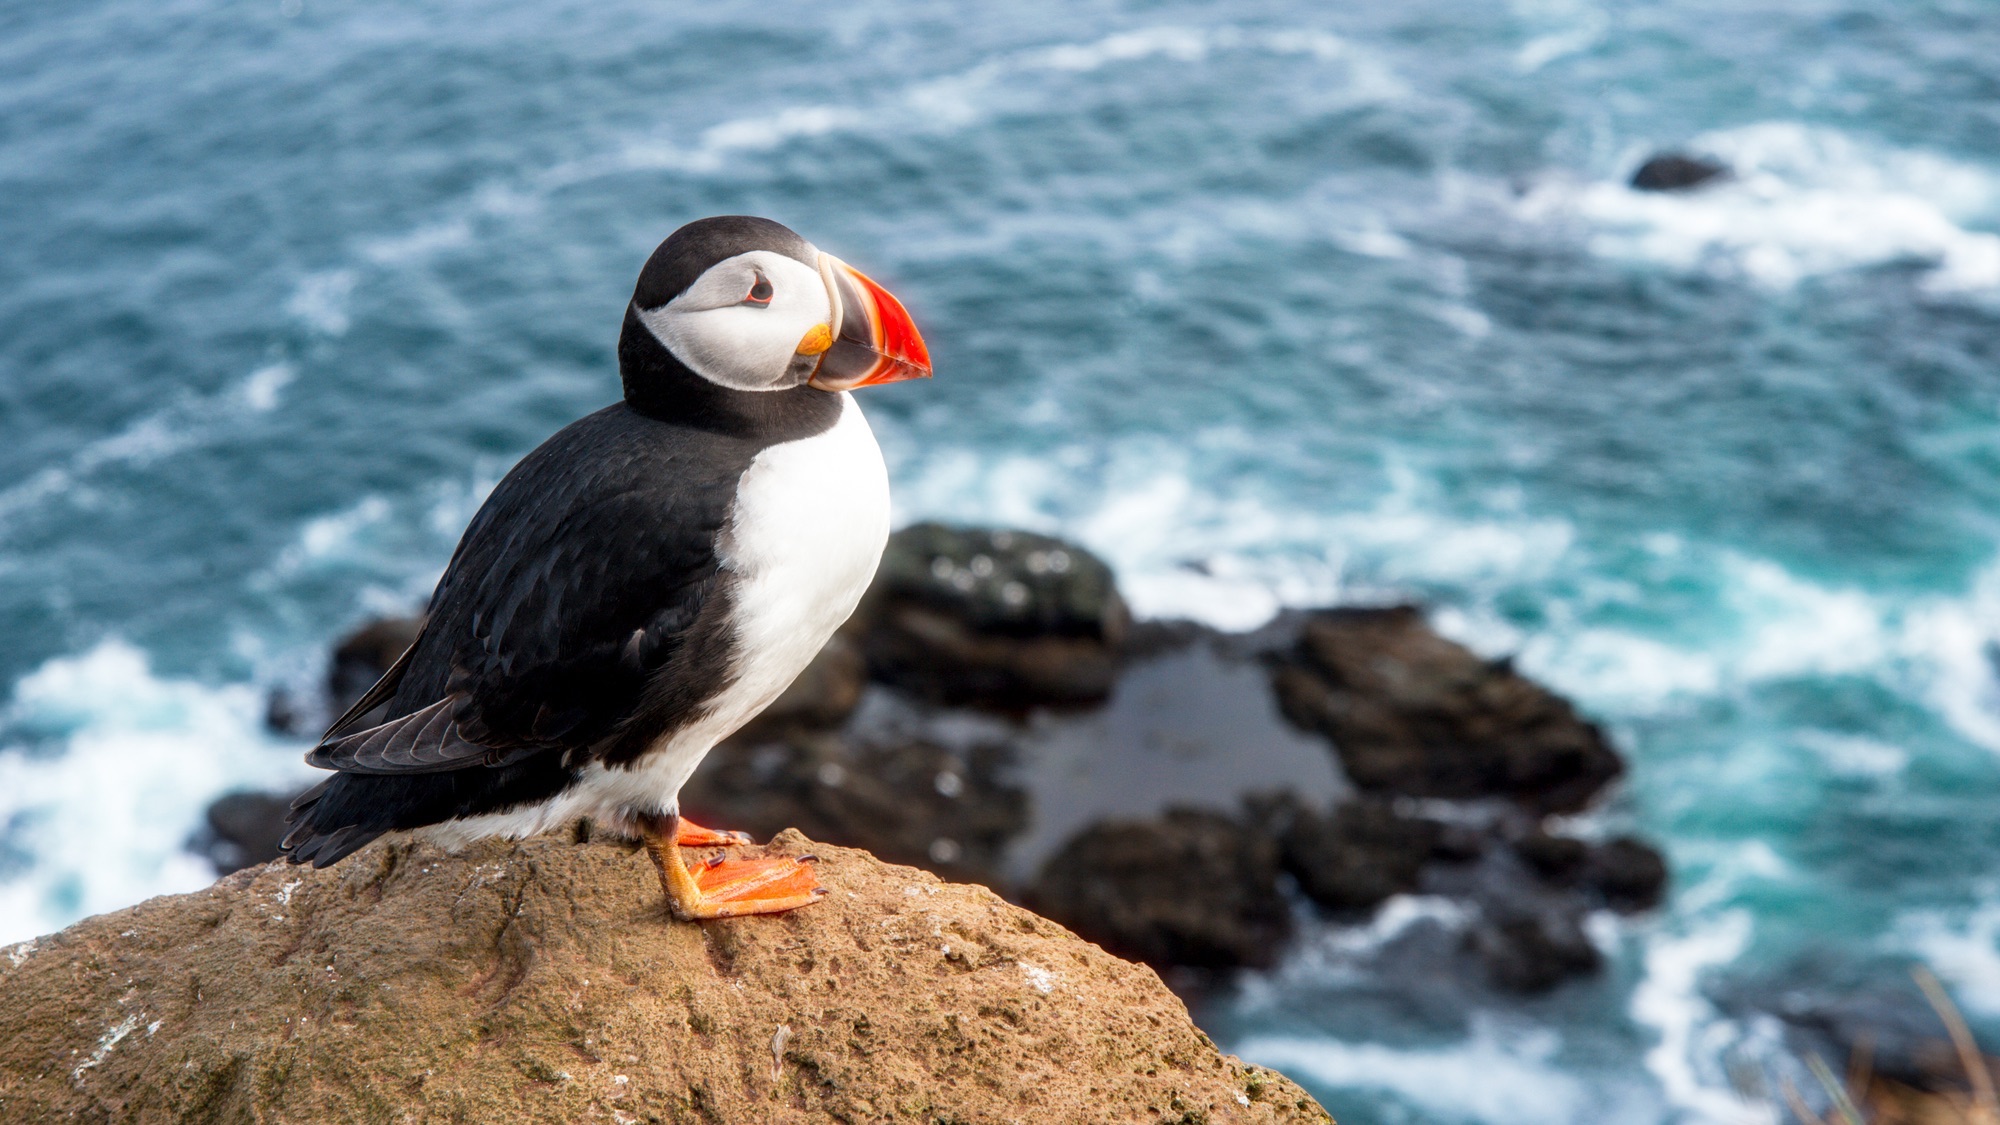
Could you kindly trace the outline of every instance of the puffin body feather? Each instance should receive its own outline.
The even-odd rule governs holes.
[[[708,751],[766,708],[794,680],[853,611],[873,577],[889,532],[890,509],[887,476],[880,450],[858,404],[844,393],[839,421],[824,433],[769,447],[757,455],[742,475],[729,518],[717,538],[718,580],[729,604],[728,673],[723,683],[678,726],[657,738],[629,761],[589,760],[564,790],[545,802],[442,823],[429,830],[431,837],[450,847],[489,835],[526,836],[583,816],[620,831],[634,812],[677,812],[677,794]],[[844,482],[838,491],[817,487],[830,479]]]

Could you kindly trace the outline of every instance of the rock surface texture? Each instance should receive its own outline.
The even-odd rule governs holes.
[[[789,915],[694,925],[667,921],[649,863],[622,845],[543,837],[520,843],[486,842],[454,857],[422,844],[382,842],[325,872],[272,865],[243,871],[200,893],[160,898],[0,952],[0,1120],[170,1121],[757,1122],[1312,1122],[1330,1119],[1284,1077],[1220,1054],[1151,971],[1122,961],[990,893],[838,848],[816,847],[829,898]],[[798,854],[812,845],[790,832],[765,850]]]

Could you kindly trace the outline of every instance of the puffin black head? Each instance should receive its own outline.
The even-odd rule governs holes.
[[[806,386],[830,392],[930,375],[930,361],[924,344],[903,306],[877,284],[774,221],[750,216],[721,216],[691,222],[669,235],[640,271],[619,348],[628,401],[656,401],[689,373],[710,385],[746,392],[784,391]]]

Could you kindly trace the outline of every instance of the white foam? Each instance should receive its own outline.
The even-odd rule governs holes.
[[[1797,741],[1818,756],[1827,767],[1837,774],[1860,777],[1883,777],[1901,772],[1910,762],[1910,753],[1904,748],[1872,738],[1842,732],[1819,730],[1803,730],[1794,735]]]
[[[209,864],[182,850],[211,799],[232,787],[290,787],[312,774],[298,756],[304,746],[275,739],[262,728],[262,694],[251,684],[212,686],[155,676],[143,651],[113,638],[78,656],[53,659],[17,683],[8,712],[9,728],[41,736],[36,741],[0,748],[0,824],[8,825],[7,843],[25,853],[26,863],[0,878],[0,944],[58,929],[84,915],[120,908],[157,894],[197,889],[214,880]]]
[[[273,410],[279,403],[283,389],[295,380],[298,371],[291,364],[280,362],[267,365],[252,372],[238,389],[238,396],[244,405],[252,411],[261,413]]]
[[[300,281],[285,306],[287,312],[318,332],[330,336],[341,336],[347,332],[351,323],[348,313],[348,303],[358,280],[356,272],[350,269],[332,269],[309,274]]]
[[[1392,491],[1366,510],[1305,514],[1295,501],[1256,479],[1202,473],[1185,447],[1204,444],[1204,434],[1175,446],[1151,437],[985,460],[970,452],[923,448],[886,424],[882,434],[894,471],[898,522],[932,518],[1019,526],[1074,537],[1109,561],[1134,609],[1144,616],[1193,618],[1227,630],[1256,627],[1284,606],[1322,605],[1359,596],[1379,600],[1405,588],[1447,584],[1476,588],[1547,577],[1573,546],[1574,531],[1565,521],[1543,518],[1464,518],[1440,514],[1436,489],[1413,473],[1394,470]]]
[[[1236,1054],[1249,1061],[1277,1069],[1311,1083],[1331,1087],[1385,1091],[1414,1106],[1448,1120],[1478,1121],[1484,1125],[1553,1125],[1614,1122],[1626,1116],[1597,1098],[1581,1080],[1567,1073],[1555,1059],[1561,1041],[1552,1031],[1505,1029],[1482,1019],[1469,1039],[1456,1044],[1425,1048],[1397,1048],[1378,1043],[1286,1036],[1257,1036],[1232,1045]]]
[[[1805,278],[1858,267],[1905,261],[1925,263],[1924,287],[1938,294],[2000,289],[2000,236],[1991,229],[2000,218],[2000,173],[1932,154],[1865,141],[1825,127],[1778,121],[1704,134],[1688,147],[1726,161],[1735,177],[1691,192],[1640,192],[1619,181],[1544,183],[1521,200],[1520,213],[1533,220],[1578,217],[1591,227],[1587,245],[1603,256],[1649,261],[1684,270],[1702,269],[1743,277],[1775,289],[1785,289]]]
[[[1629,1012],[1634,1022],[1655,1031],[1657,1042],[1645,1055],[1645,1064],[1670,1103],[1698,1121],[1738,1125],[1774,1125],[1780,1119],[1773,1105],[1747,1103],[1719,1072],[1721,1048],[1735,1034],[1700,992],[1701,976],[1709,969],[1732,962],[1747,948],[1753,930],[1748,913],[1732,910],[1694,925],[1681,934],[1653,933],[1645,943],[1644,975],[1631,994]]]
[[[1915,910],[1899,918],[1885,941],[1891,948],[1911,954],[1951,987],[1954,1001],[1968,1012],[1989,1017],[2000,1016],[2000,898],[1995,897],[1996,887],[1982,887],[1979,896],[1983,901],[1969,910],[1953,911],[1933,909]]]
[[[1586,51],[1601,42],[1610,26],[1610,18],[1600,7],[1580,0],[1517,0],[1509,6],[1537,32],[1517,50],[1514,61],[1515,69],[1522,73],[1534,73],[1554,61]]]

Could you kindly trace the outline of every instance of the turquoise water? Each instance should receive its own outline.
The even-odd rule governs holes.
[[[700,16],[632,2],[404,6],[281,2],[9,4],[0,10],[0,650],[11,697],[0,756],[0,940],[206,880],[180,845],[216,792],[299,777],[298,746],[261,731],[263,692],[315,681],[328,638],[363,616],[419,601],[487,487],[542,436],[617,393],[611,346],[636,268],[658,239],[686,218],[736,210],[772,215],[890,284],[924,326],[940,375],[866,397],[893,471],[899,515],[1013,523],[1075,536],[1112,559],[1141,610],[1248,627],[1281,605],[1418,595],[1462,641],[1518,660],[1605,720],[1635,764],[1629,784],[1584,830],[1636,828],[1665,842],[1679,878],[1668,910],[1599,930],[1615,961],[1606,979],[1527,1004],[1475,993],[1413,999],[1355,967],[1401,924],[1451,926],[1439,903],[1403,901],[1371,931],[1323,930],[1212,1016],[1226,1045],[1289,1070],[1348,1122],[1769,1121],[1728,1088],[1729,1061],[1775,1051],[1769,1025],[1717,1001],[1721,981],[1870,976],[1926,959],[1985,1027],[2000,1031],[2000,698],[1991,647],[2000,619],[2000,16],[1982,3],[1594,4],[1036,4],[954,13],[921,4],[719,6]],[[1619,185],[1649,150],[1677,144],[1728,158],[1735,182],[1688,197],[1637,196]]]

